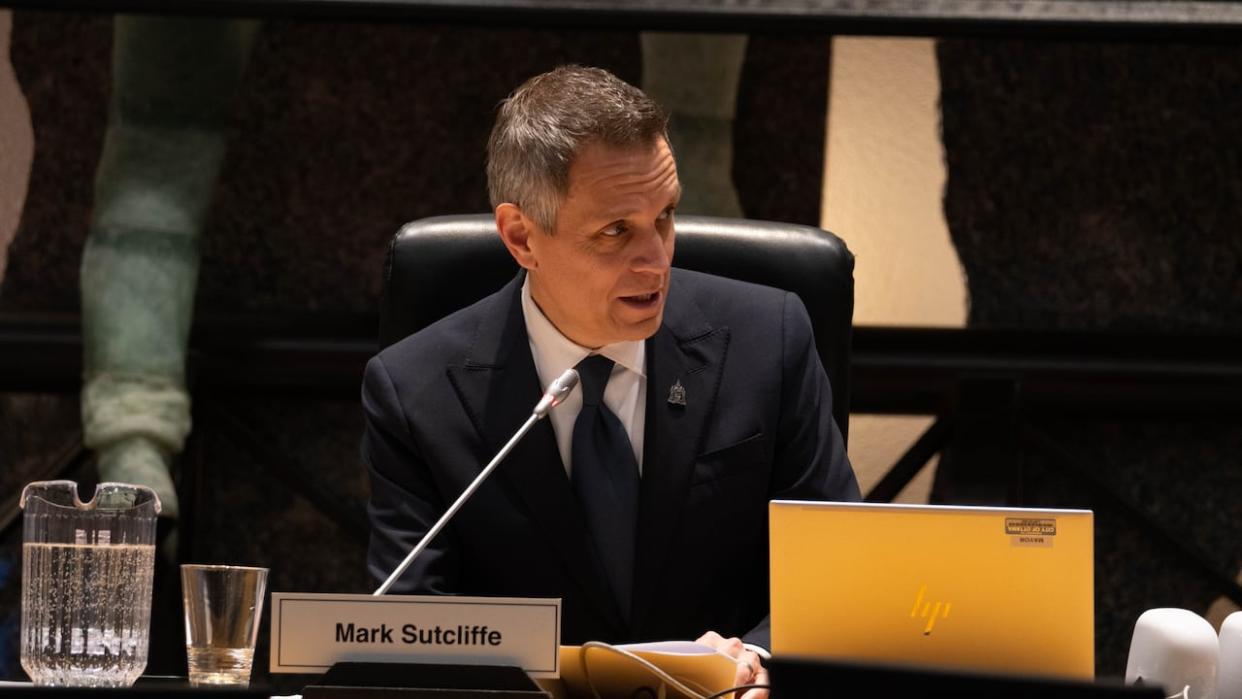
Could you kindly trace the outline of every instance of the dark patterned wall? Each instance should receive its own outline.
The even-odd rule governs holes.
[[[634,83],[642,74],[636,33],[569,32],[436,26],[282,21],[263,25],[237,105],[235,130],[203,247],[198,307],[219,311],[291,309],[374,311],[380,288],[380,266],[387,241],[403,222],[425,216],[488,210],[482,159],[496,104],[525,78],[567,61],[606,67]],[[29,198],[0,294],[0,309],[69,310],[77,308],[76,272],[88,220],[94,167],[101,145],[108,103],[110,17],[16,12],[12,59],[31,108],[37,142]],[[739,90],[735,169],[742,204],[751,217],[818,224],[829,43],[822,37],[779,38],[758,36],[751,42]]]
[[[942,84],[943,126],[949,177],[944,203],[952,237],[968,275],[971,325],[1151,331],[1155,332],[1242,330],[1242,119],[1237,117],[1242,76],[1242,50],[1237,47],[958,40],[941,42],[938,51]]]
[[[938,43],[948,181],[945,194],[946,217],[969,284],[971,326],[1126,331],[1179,335],[1190,346],[1203,334],[1242,334],[1242,118],[1242,50],[1235,46],[952,40]],[[1242,417],[1235,413],[1208,417],[1169,414],[1138,417],[1028,415],[1036,428],[1065,450],[1061,457],[1039,449],[1018,453],[1026,499],[1035,505],[1091,507],[1097,511],[1097,661],[1102,674],[1122,674],[1134,621],[1147,608],[1176,605],[1204,613],[1219,592],[1128,513],[1112,495],[1139,506],[1180,540],[1203,550],[1210,564],[1230,579],[1242,568]],[[946,477],[972,458],[969,445],[958,444],[945,455],[940,472]],[[1000,462],[973,466],[995,470]]]

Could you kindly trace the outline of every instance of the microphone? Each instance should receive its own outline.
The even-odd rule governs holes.
[[[539,420],[564,400],[579,383],[579,375],[575,369],[569,368],[550,384],[533,410],[531,415],[499,451],[488,464],[421,539],[400,564],[374,592],[373,596],[383,596],[401,575],[405,572],[415,559],[429,544],[434,537],[441,531],[490,474],[534,425]]]
[[[1242,699],[1242,612],[1234,612],[1225,619],[1220,628],[1219,637],[1220,653],[1218,671],[1218,699]]]
[[[538,419],[542,418],[553,408],[560,404],[569,395],[579,382],[579,376],[576,370],[570,368],[550,383],[544,394],[533,410],[533,415]]]
[[[1125,678],[1126,684],[1162,685],[1169,693],[1190,699],[1217,699],[1217,672],[1220,647],[1216,632],[1206,620],[1192,611],[1174,608],[1158,608],[1145,611],[1137,620],[1130,649]]]

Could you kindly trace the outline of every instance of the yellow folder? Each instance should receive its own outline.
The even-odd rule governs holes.
[[[659,690],[664,681],[640,662],[605,648],[576,646],[562,646],[560,650],[560,680],[539,683],[557,699],[592,698],[591,684],[603,699],[629,699],[635,696],[661,696]],[[663,642],[616,646],[621,650],[631,653],[664,671],[702,697],[731,688],[737,672],[736,661],[728,655],[704,645],[691,642]],[[687,697],[670,684],[663,695],[671,699]],[[643,688],[649,688],[651,693],[635,694]]]

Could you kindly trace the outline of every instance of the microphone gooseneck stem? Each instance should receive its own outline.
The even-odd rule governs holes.
[[[536,413],[531,415],[523,425],[510,439],[491,461],[429,530],[401,563],[375,591],[374,596],[384,595],[396,581],[446,525],[489,475],[503,460],[513,448],[543,415]]]

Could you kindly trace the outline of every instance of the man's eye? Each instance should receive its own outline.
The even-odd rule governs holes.
[[[626,230],[626,226],[622,223],[614,223],[601,230],[601,234],[608,237],[614,237],[622,235]]]
[[[670,207],[662,212],[659,216],[657,220],[661,221],[666,220],[673,218],[674,213],[674,209]]]

